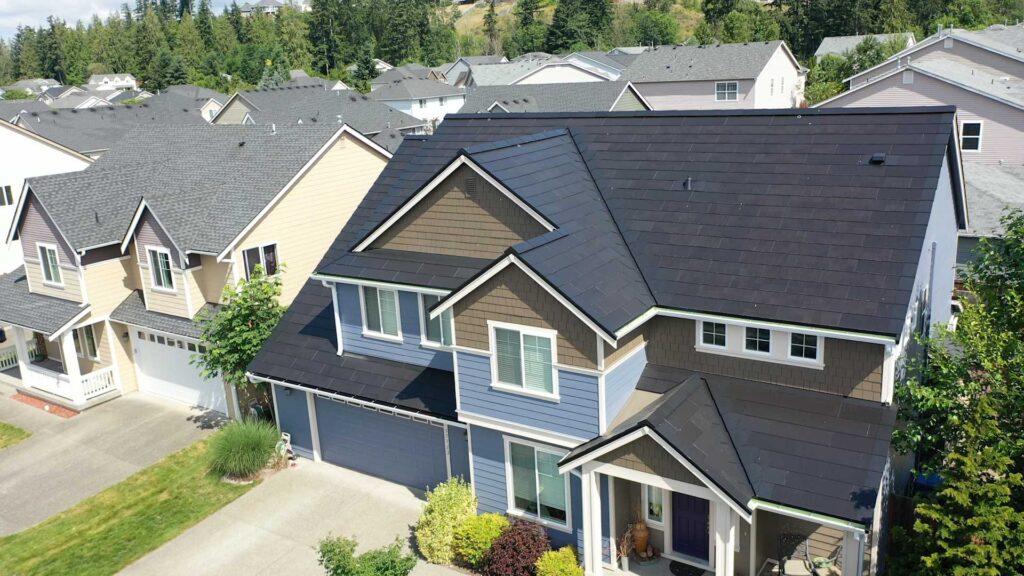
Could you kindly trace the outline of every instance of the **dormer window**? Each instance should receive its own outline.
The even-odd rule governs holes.
[[[723,319],[720,321],[701,320],[695,322],[695,350],[702,352],[764,362],[787,364],[807,368],[820,369],[824,367],[824,343],[821,336],[800,331],[781,328],[763,328],[738,319],[734,322]]]
[[[169,251],[159,248],[148,248],[149,263],[153,287],[156,289],[167,291],[174,291],[174,284]]]
[[[395,290],[381,289],[365,286],[361,290],[363,304],[364,334],[379,337],[401,340],[398,301],[398,295]]]
[[[58,256],[56,247],[52,245],[40,244],[38,248],[45,283],[59,286],[63,285]]]

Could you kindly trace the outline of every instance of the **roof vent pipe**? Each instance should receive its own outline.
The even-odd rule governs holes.
[[[276,123],[272,123],[271,127],[272,129],[272,134],[276,134]]]

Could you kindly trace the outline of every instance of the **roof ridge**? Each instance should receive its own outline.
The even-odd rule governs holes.
[[[737,462],[744,473],[744,477],[752,493],[757,494],[745,464],[733,438],[731,431],[722,413],[717,399],[712,389],[705,376],[700,375],[700,379],[704,384],[722,424],[733,450],[737,457]]]
[[[469,156],[520,145],[538,142],[570,134],[566,128],[556,128],[526,135],[512,137],[473,145],[461,148],[458,154],[465,154]]]

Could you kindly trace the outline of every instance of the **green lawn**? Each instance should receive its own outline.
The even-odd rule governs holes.
[[[29,437],[31,433],[12,425],[0,422],[0,449],[2,449],[15,444]]]
[[[83,576],[113,574],[181,533],[215,511],[242,495],[252,487],[227,484],[208,473],[207,450],[209,440],[203,440],[167,458],[32,528],[0,539],[0,574],[11,576],[74,574]]]

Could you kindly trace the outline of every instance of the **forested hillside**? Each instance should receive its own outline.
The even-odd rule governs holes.
[[[304,13],[287,6],[276,15],[243,16],[236,3],[215,14],[208,0],[140,0],[105,19],[95,16],[88,22],[66,22],[56,13],[44,27],[20,27],[15,38],[0,40],[0,86],[18,78],[52,77],[69,84],[83,82],[91,73],[128,71],[142,79],[149,90],[186,82],[227,90],[279,81],[289,69],[300,68],[321,75],[342,78],[363,86],[372,75],[372,56],[394,64],[413,61],[435,66],[461,55],[500,52],[512,56],[531,51],[563,52],[578,49],[607,49],[615,46],[644,44],[733,42],[785,39],[802,59],[810,55],[824,36],[905,31],[924,37],[939,26],[975,28],[1024,19],[1024,0],[776,0],[768,5],[751,0],[651,0],[617,3],[610,0],[554,0],[482,1],[470,9],[461,9],[444,0],[312,0],[312,11]],[[347,70],[355,65],[354,79]]]

